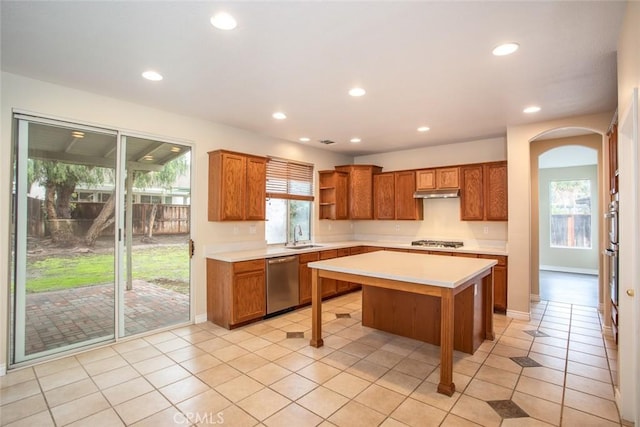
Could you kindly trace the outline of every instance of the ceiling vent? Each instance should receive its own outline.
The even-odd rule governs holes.
[[[326,145],[330,145],[335,143],[335,141],[330,140],[326,139],[324,140],[320,140],[319,142]]]

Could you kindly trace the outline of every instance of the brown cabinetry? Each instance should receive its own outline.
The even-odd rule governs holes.
[[[350,290],[349,282],[339,280],[337,281],[336,282],[336,292],[338,293],[342,293],[346,292]],[[342,248],[337,250],[337,256],[340,257],[349,256],[350,252],[349,248]]]
[[[308,262],[319,261],[319,253],[317,252],[299,254],[299,304],[305,304],[311,302],[312,298],[312,281],[311,270],[308,266]]]
[[[348,196],[348,184],[349,174],[346,172],[328,170],[330,171],[319,171],[319,219],[348,219],[349,215]]]
[[[460,167],[449,167],[447,168],[425,169],[416,171],[416,190],[447,189],[455,189],[459,188],[459,179]]]
[[[494,311],[506,312],[507,308],[507,256],[481,255],[477,255],[481,258],[492,259],[498,260],[498,264],[493,269],[494,291]]]
[[[348,194],[349,218],[354,220],[363,219],[373,219],[373,175],[382,172],[382,167],[371,165],[346,165],[334,167],[337,171],[348,172]]]
[[[394,173],[390,172],[391,173],[383,173],[374,175],[373,179],[374,199],[374,219],[385,220],[390,220],[395,219],[395,182]]]
[[[413,197],[416,189],[416,175],[415,171],[404,171],[400,172],[394,172],[395,190],[395,219],[400,220],[423,220],[423,206],[422,199],[417,199]]]
[[[468,165],[460,167],[461,207],[461,219],[473,221],[508,221],[507,184],[507,162],[494,162],[489,163]]]
[[[613,195],[617,194],[618,190],[618,134],[617,123],[613,123],[608,133],[607,132],[608,140],[609,170],[609,184],[610,194]]]
[[[265,285],[265,263],[264,259],[245,261],[232,263],[209,259],[207,259],[207,310],[208,320],[226,328],[230,328],[249,321],[261,318],[266,314]]]
[[[327,298],[335,295],[337,291],[337,281],[334,279],[322,279],[322,297]],[[338,256],[338,251],[334,249],[335,250],[324,250],[319,253],[319,259],[322,260],[337,258]]]
[[[266,158],[222,150],[209,152],[209,168],[208,221],[217,221],[265,220],[266,181]]]
[[[416,178],[415,171],[401,171],[399,172],[391,172],[374,175],[374,219],[387,220],[421,220],[423,217],[423,207],[422,200],[413,198],[416,187]]]

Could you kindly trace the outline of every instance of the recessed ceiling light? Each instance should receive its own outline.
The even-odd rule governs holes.
[[[542,109],[538,106],[529,106],[524,109],[523,112],[528,114],[540,112],[539,111]]]
[[[163,76],[157,72],[152,70],[149,70],[142,73],[142,77],[148,80],[153,81],[161,81],[163,78]]]
[[[221,12],[211,17],[210,21],[213,26],[221,30],[231,30],[237,27],[237,21],[229,14],[225,12]]]
[[[426,132],[430,130],[430,128],[426,126],[420,126],[422,127],[418,127],[417,130],[419,132]]]
[[[310,138],[306,137],[300,137],[299,140],[301,142],[309,142],[310,140]]]
[[[351,138],[350,141],[352,143],[360,143],[361,141],[361,139],[356,137],[355,138]]]
[[[84,132],[78,131],[74,131],[71,133],[73,137],[79,139],[84,138],[85,135]]]
[[[272,116],[273,118],[279,120],[283,120],[287,118],[286,114],[282,112],[276,112],[272,114]]]
[[[154,159],[155,158],[151,155],[145,155],[143,158],[143,160],[147,160],[150,161]]]
[[[494,56],[504,56],[509,55],[515,52],[519,49],[519,44],[514,42],[510,42],[508,43],[502,44],[494,48],[492,52]]]
[[[182,150],[178,147],[172,147],[170,151],[176,153],[181,151]]]
[[[366,92],[363,88],[357,87],[350,89],[348,94],[354,97],[358,97],[362,96],[366,94]]]

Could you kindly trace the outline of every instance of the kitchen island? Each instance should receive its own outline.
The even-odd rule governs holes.
[[[312,271],[312,331],[311,346],[322,347],[322,278],[333,279],[363,284],[363,296],[370,290],[383,290],[391,293],[375,302],[378,313],[373,316],[374,327],[392,332],[399,318],[411,310],[388,306],[395,295],[407,295],[417,298],[425,297],[439,299],[439,309],[426,313],[418,313],[410,320],[420,330],[439,323],[440,367],[440,381],[437,388],[438,392],[450,396],[454,394],[453,370],[454,331],[464,339],[469,338],[473,341],[474,331],[478,331],[486,339],[494,340],[493,321],[493,298],[492,267],[498,262],[488,259],[450,257],[386,251],[368,253],[308,263]],[[469,319],[474,327],[454,329],[455,319]],[[471,304],[456,304],[456,296],[465,293],[471,297]],[[363,306],[363,323],[365,320],[365,311]],[[476,349],[471,347],[471,353]]]

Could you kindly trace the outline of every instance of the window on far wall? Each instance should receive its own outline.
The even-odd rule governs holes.
[[[574,180],[551,181],[549,190],[550,200],[550,246],[558,248],[572,248],[591,249],[591,181],[587,179]]]
[[[313,189],[313,165],[276,158],[269,158],[267,165],[267,191],[265,237],[268,244],[278,244],[296,241],[300,242],[311,241]]]

